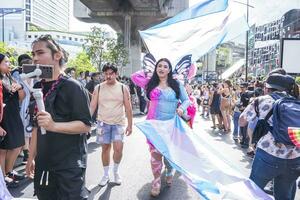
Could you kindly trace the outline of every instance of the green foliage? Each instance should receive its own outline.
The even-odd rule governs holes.
[[[42,31],[45,29],[43,29],[38,26],[35,25],[31,23],[29,25],[29,31]]]
[[[299,86],[300,84],[300,76],[296,77],[296,82]]]
[[[230,66],[231,65],[230,60],[230,50],[228,48],[220,47],[216,50],[216,57],[217,55],[216,62],[217,66],[220,67],[226,68]]]
[[[108,62],[116,64],[118,67],[122,67],[128,63],[128,53],[125,47],[123,42],[123,38],[121,34],[117,34],[117,38],[112,38],[108,35],[110,34],[102,28],[100,27],[93,27],[92,30],[91,34],[89,34],[87,38],[88,42],[84,45],[84,49],[89,57],[90,57],[93,63],[97,66],[99,71],[101,71],[101,67],[102,67],[104,63]]]
[[[102,63],[104,62],[105,56],[105,47],[107,43],[108,41],[109,43],[109,38],[107,38],[108,33],[102,28],[100,27],[93,27],[91,28],[92,32],[88,35],[87,39],[87,43],[84,46],[84,48],[87,54],[91,59],[94,64],[98,67],[99,71],[101,70]]]
[[[114,63],[118,66],[124,67],[128,62],[128,52],[125,48],[123,37],[123,35],[119,33],[117,35],[117,39],[110,40],[110,41],[107,46],[108,53],[107,58],[108,61]]]
[[[85,52],[79,52],[81,53],[77,54],[75,58],[70,60],[69,61],[67,65],[69,66],[67,67],[74,67],[76,69],[76,73],[79,74],[79,72],[83,71],[87,71],[94,72],[98,70],[92,65],[90,58]]]
[[[8,56],[12,65],[16,66],[18,65],[17,60],[17,53],[14,48],[8,47],[5,43],[1,42],[0,43],[0,53],[5,54]]]

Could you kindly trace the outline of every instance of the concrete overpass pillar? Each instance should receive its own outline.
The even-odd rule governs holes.
[[[131,17],[130,15],[126,15],[124,19],[125,19],[124,22],[124,43],[126,48],[130,49],[130,45],[131,31]]]
[[[131,45],[129,49],[129,62],[126,67],[126,75],[129,76],[134,72],[135,72],[141,69],[141,40],[138,38],[133,39],[135,40],[131,40]]]
[[[134,72],[140,69],[141,67],[141,41],[139,37],[135,35],[135,30],[133,30],[132,23],[131,19],[132,19],[130,15],[126,15],[124,19],[124,44],[128,51],[128,60],[129,62],[125,67],[122,75],[128,76],[128,77]]]
[[[188,7],[188,0],[117,0],[74,0],[74,13],[76,18],[86,22],[95,22],[105,24],[109,24],[112,28],[118,32],[122,32],[124,36],[124,42],[129,54],[129,64],[126,66],[122,66],[119,74],[128,76],[141,68],[141,40],[137,30],[141,29],[141,30],[160,22],[163,20],[173,16],[177,13]]]

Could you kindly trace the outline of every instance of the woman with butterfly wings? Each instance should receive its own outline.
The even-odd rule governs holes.
[[[149,101],[149,105],[147,117],[147,120],[153,119],[158,120],[168,120],[174,118],[176,113],[181,117],[189,105],[189,99],[186,91],[183,85],[177,80],[186,81],[191,73],[191,55],[188,55],[182,58],[176,66],[174,70],[172,70],[172,66],[169,60],[164,57],[156,62],[155,58],[150,54],[146,54],[143,61],[143,69],[135,73],[131,76],[132,81],[137,85],[145,89],[146,91],[146,95]],[[163,156],[153,145],[151,141],[147,140],[151,155],[151,166],[154,179],[152,183],[151,196],[159,196],[161,185],[161,171],[164,163],[162,162]],[[164,158],[164,162],[166,169],[166,183],[170,186],[172,182],[173,173],[174,173],[172,168],[168,161]],[[180,107],[177,106],[180,101]]]

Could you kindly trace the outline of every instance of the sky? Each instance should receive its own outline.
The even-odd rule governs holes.
[[[249,0],[249,4],[255,8],[249,8],[249,24],[251,25],[255,23],[259,25],[270,22],[273,20],[279,19],[284,13],[291,9],[297,8],[300,9],[300,0]],[[71,7],[70,26],[70,32],[77,31],[89,31],[91,27],[95,25],[99,26],[99,24],[93,24],[81,22],[74,17],[72,11],[73,13],[73,0],[70,0]],[[234,9],[243,12],[246,16],[246,6],[235,2],[238,1],[244,3],[248,0],[232,0],[234,5]],[[190,6],[204,0],[189,0]]]

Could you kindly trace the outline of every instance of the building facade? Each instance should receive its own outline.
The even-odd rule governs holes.
[[[243,59],[245,56],[245,46],[246,45],[233,42],[230,41],[220,45],[221,46],[217,48],[217,52],[216,57],[217,55],[216,64],[216,71],[219,73],[217,74],[222,74],[225,70],[233,65],[241,59]]]
[[[252,26],[250,30],[249,39],[249,57],[248,61],[249,71],[253,76],[262,75],[266,74],[273,69],[279,67],[280,63],[280,40],[283,38],[300,38],[300,9],[292,9],[284,14],[281,18],[260,26]]]
[[[69,27],[70,5],[70,0],[58,0],[60,1],[54,0],[26,0],[26,4],[27,6],[32,8],[31,12],[31,16],[30,23],[41,28],[45,30],[46,30],[69,31]]]
[[[30,31],[32,26],[39,30],[46,30],[65,31],[69,31],[69,25],[70,7],[69,9],[70,0],[18,0],[12,0],[6,1],[2,0],[0,6],[0,14],[2,17],[1,11],[5,12],[4,17],[4,24],[1,24],[1,39],[3,38],[3,34],[2,30],[4,29],[4,41],[8,43],[16,40],[22,42],[26,40],[26,31]],[[23,11],[16,13],[11,12],[18,9]]]

